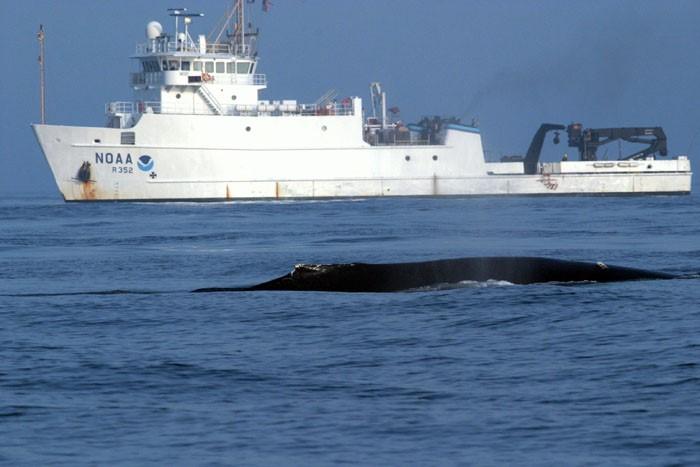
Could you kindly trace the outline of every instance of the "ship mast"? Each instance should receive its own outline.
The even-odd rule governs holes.
[[[233,0],[230,8],[224,17],[209,35],[209,42],[213,44],[221,44],[224,37],[229,40],[227,42],[231,47],[233,53],[251,57],[254,53],[254,42],[258,32],[249,29],[247,32],[246,19],[246,4],[252,4],[256,0]],[[269,12],[272,3],[268,0],[262,0],[262,6],[263,12]]]
[[[245,42],[244,22],[243,15],[244,5],[243,0],[234,0],[230,9],[209,36],[209,42],[220,45],[222,37],[226,36],[234,47],[239,40],[243,45]],[[228,33],[229,23],[232,27],[232,31]]]
[[[237,16],[238,22],[237,27],[240,34],[240,42],[244,47],[245,43],[245,10],[243,0],[236,0],[237,5],[236,6],[239,12],[238,17]]]
[[[40,85],[40,119],[41,124],[46,124],[46,108],[45,101],[46,97],[45,74],[45,34],[43,26],[41,24],[37,36],[40,47],[39,63]]]

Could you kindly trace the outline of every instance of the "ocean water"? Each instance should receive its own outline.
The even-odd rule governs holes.
[[[192,288],[248,285],[285,274],[298,262],[389,262],[486,255],[535,255],[606,263],[678,273],[700,272],[700,199],[696,195],[648,197],[381,199],[335,201],[139,204],[65,204],[55,196],[2,199],[0,203],[0,463],[10,465],[331,465],[699,465],[700,454],[700,279],[575,285],[551,284],[519,286],[502,283],[468,284],[452,288],[385,294],[260,292],[191,294]]]

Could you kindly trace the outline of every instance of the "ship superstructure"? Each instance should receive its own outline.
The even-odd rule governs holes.
[[[380,83],[371,83],[371,113],[364,113],[361,97],[341,97],[329,90],[314,103],[300,103],[292,99],[260,100],[260,92],[268,87],[266,76],[258,72],[257,31],[246,23],[246,0],[235,0],[220,25],[209,36],[192,34],[194,22],[203,15],[182,8],[168,10],[175,27],[170,34],[155,20],[147,24],[145,43],[139,44],[133,58],[138,70],[129,75],[135,101],[108,103],[106,127],[73,127],[40,124],[33,126],[63,197],[69,201],[100,200],[227,200],[234,199],[453,195],[672,193],[690,192],[690,164],[686,157],[660,161],[647,152],[630,161],[606,162],[590,160],[539,163],[540,139],[556,125],[539,132],[532,144],[539,145],[537,155],[495,163],[485,162],[479,128],[452,118],[429,117],[412,126],[392,121],[393,109],[387,109],[386,95]]]
[[[175,17],[175,30],[172,35],[165,33],[161,24],[155,21],[150,22],[146,27],[147,42],[137,45],[136,55],[132,57],[138,65],[138,71],[130,74],[130,84],[134,90],[136,102],[114,102],[107,105],[108,126],[116,128],[128,128],[134,126],[142,113],[198,115],[247,115],[260,110],[269,110],[258,99],[259,92],[266,88],[266,76],[257,73],[257,54],[255,48],[256,33],[244,30],[244,4],[242,0],[235,2],[219,32],[212,38],[202,35],[191,37],[190,28],[194,18],[200,18],[203,14],[190,12],[186,9],[170,9],[170,16]],[[279,103],[268,111],[282,111],[293,108],[290,101],[285,104]]]

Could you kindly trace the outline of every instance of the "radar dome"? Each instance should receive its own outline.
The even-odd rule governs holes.
[[[149,40],[154,40],[159,37],[160,37],[163,31],[163,27],[159,22],[155,21],[151,21],[146,28],[146,35]]]

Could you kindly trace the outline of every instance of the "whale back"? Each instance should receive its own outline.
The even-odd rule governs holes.
[[[291,273],[273,280],[251,287],[250,290],[293,290],[355,292],[392,292],[469,281],[484,282],[490,280],[506,281],[514,284],[589,282],[607,282],[652,279],[669,279],[675,276],[659,272],[594,263],[571,261],[534,257],[473,257],[420,262],[375,264],[361,263],[335,264],[297,264]]]

